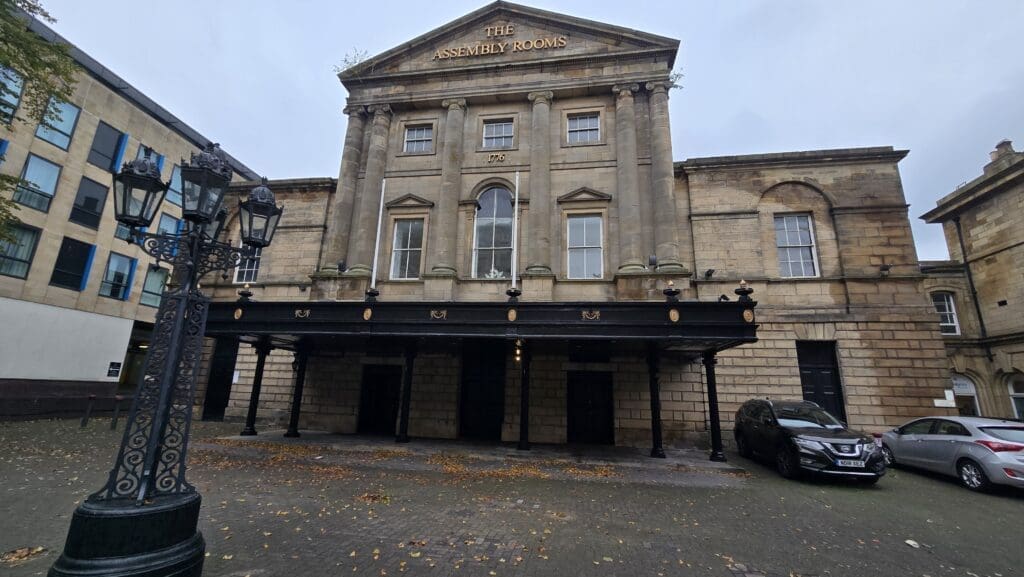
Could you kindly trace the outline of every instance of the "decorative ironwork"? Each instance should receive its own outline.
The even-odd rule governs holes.
[[[309,318],[311,313],[310,309],[296,309],[294,313],[295,318],[304,319]]]
[[[584,310],[581,314],[582,319],[590,321],[596,320],[600,320],[601,314],[599,310]]]
[[[447,310],[441,309],[443,310],[430,310],[430,318],[437,320],[447,320]]]

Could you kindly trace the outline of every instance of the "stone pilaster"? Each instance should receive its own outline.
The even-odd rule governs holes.
[[[651,174],[652,197],[654,202],[655,250],[658,272],[679,273],[684,271],[679,258],[678,226],[674,188],[674,174],[668,104],[670,83],[666,81],[648,82],[645,87],[649,90],[652,165]]]
[[[639,183],[636,128],[636,118],[633,95],[640,87],[636,84],[614,85],[613,92],[616,96],[616,148],[617,202],[619,226],[619,251],[620,255],[618,273],[636,273],[645,271],[645,260],[642,253],[641,236],[641,224],[638,187]],[[531,200],[531,213],[534,208]]]
[[[442,181],[435,219],[431,224],[430,246],[428,256],[431,261],[430,272],[434,275],[442,275],[455,276],[457,271],[455,264],[457,219],[461,184],[461,171],[463,158],[464,125],[466,105],[466,99],[447,99],[441,103],[447,110],[444,142],[442,152]]]
[[[532,104],[531,121],[530,165],[529,189],[530,193],[529,227],[530,235],[529,242],[519,244],[528,248],[526,275],[551,275],[551,226],[550,155],[550,106],[553,95],[551,91],[531,92],[527,97]]]
[[[323,269],[336,270],[339,264],[347,255],[355,202],[357,178],[361,158],[365,124],[365,106],[349,106],[343,110],[349,116],[344,145],[343,154],[336,192],[331,205],[331,220],[328,224],[326,246]]]
[[[372,127],[364,180],[353,230],[354,242],[349,245],[348,253],[349,273],[358,276],[368,276],[371,271],[380,200],[380,192],[384,175],[388,137],[391,119],[391,110],[388,104],[368,106],[368,111],[373,114]]]

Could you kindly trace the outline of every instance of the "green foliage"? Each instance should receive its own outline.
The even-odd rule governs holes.
[[[12,70],[22,78],[22,86],[19,106],[16,112],[16,121],[4,129],[14,132],[17,122],[35,124],[45,120],[53,122],[59,120],[59,112],[48,107],[50,96],[66,101],[71,98],[76,80],[76,64],[70,56],[67,45],[50,43],[28,29],[24,14],[53,23],[53,19],[37,0],[0,0],[0,74],[4,74],[4,69]],[[9,228],[18,221],[12,211],[18,209],[5,193],[22,183],[21,179],[7,175],[0,175],[0,240],[10,240]],[[6,84],[0,82],[0,90],[7,92]]]

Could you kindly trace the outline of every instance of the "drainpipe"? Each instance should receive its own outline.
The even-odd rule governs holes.
[[[968,259],[959,215],[953,218],[958,238],[964,268],[968,282],[971,295],[979,322],[980,334],[983,341],[987,340],[987,332],[976,288]],[[990,345],[986,342],[984,346],[988,360],[992,361],[993,357]]]

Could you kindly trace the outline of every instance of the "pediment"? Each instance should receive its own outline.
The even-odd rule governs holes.
[[[386,203],[385,202],[385,207],[389,209],[396,208],[426,208],[433,207],[434,203],[413,194],[407,194]]]
[[[404,73],[431,73],[491,65],[505,65],[542,60],[560,59],[573,60],[583,57],[625,55],[648,52],[669,52],[670,66],[679,45],[678,40],[502,1],[497,1],[427,33],[407,43],[369,59],[344,71],[339,75],[343,82],[352,79],[366,79]]]
[[[608,202],[612,199],[611,195],[586,187],[582,187],[570,192],[556,198],[558,203],[565,203],[591,201],[601,201]]]

